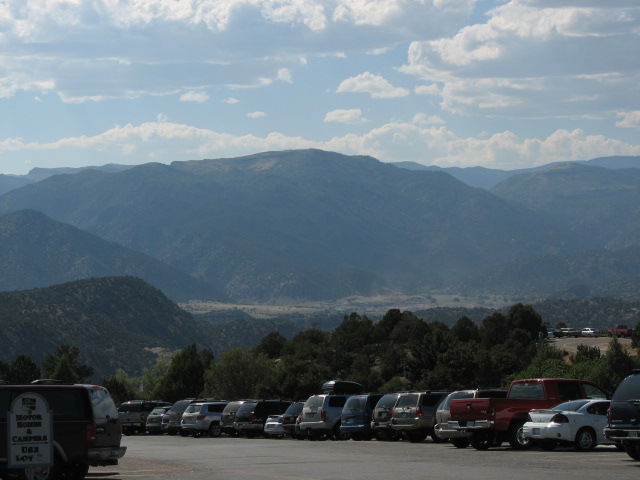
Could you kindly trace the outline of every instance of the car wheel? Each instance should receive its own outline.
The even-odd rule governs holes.
[[[541,449],[546,451],[550,451],[554,450],[557,446],[559,444],[555,441],[551,440],[543,440],[545,441],[540,441],[539,445]]]
[[[596,433],[591,428],[583,428],[578,431],[576,436],[574,444],[577,451],[589,451],[594,449],[597,443]]]
[[[509,443],[513,449],[518,450],[522,450],[530,448],[532,445],[532,439],[524,436],[523,426],[525,422],[516,422],[509,428],[508,435],[508,439]]]
[[[460,448],[461,449],[466,448],[469,446],[470,442],[468,438],[452,438],[451,442],[456,448]]]
[[[433,442],[436,443],[444,443],[448,440],[438,437],[436,433],[435,432],[430,435]]]
[[[488,431],[483,431],[473,432],[469,440],[471,445],[477,450],[486,450],[494,444],[494,436],[493,432],[486,430]]]
[[[219,423],[212,423],[209,428],[209,436],[215,438],[220,437],[222,432],[221,428]]]

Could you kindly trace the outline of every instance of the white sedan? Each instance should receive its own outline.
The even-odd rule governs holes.
[[[543,449],[552,450],[559,444],[572,445],[579,451],[589,451],[599,444],[615,444],[604,437],[604,429],[607,424],[607,411],[610,401],[602,399],[586,400],[582,399],[566,402],[549,409],[535,409],[530,411],[528,420],[523,427],[524,436],[535,440]]]
[[[284,428],[282,421],[282,415],[270,415],[267,419],[264,426],[264,432],[265,436],[275,438],[282,438],[287,433]]]

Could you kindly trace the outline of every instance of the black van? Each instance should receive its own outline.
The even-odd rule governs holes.
[[[53,467],[32,467],[29,473],[23,468],[16,471],[10,471],[8,465],[8,432],[7,415],[0,415],[0,477],[5,478],[10,474],[42,480],[65,478],[80,480],[84,479],[90,466],[117,465],[120,458],[124,456],[127,447],[121,446],[121,434],[117,409],[109,393],[104,387],[92,385],[68,384],[57,383],[49,384],[0,385],[0,412],[10,412],[15,398],[23,394],[34,393],[45,399],[52,413],[53,433]]]

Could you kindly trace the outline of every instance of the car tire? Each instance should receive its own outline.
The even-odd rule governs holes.
[[[457,448],[462,449],[467,448],[470,444],[470,442],[468,438],[452,438],[451,443]]]
[[[508,439],[509,443],[514,450],[523,450],[527,449],[531,447],[533,443],[532,439],[524,436],[523,429],[524,422],[520,421],[521,422],[516,422],[510,426],[508,433]]]
[[[493,432],[489,431],[480,431],[476,432],[473,432],[469,440],[472,447],[478,450],[486,450],[494,444],[494,436]]]
[[[627,453],[629,457],[635,460],[640,460],[640,453],[636,447],[636,443],[633,443],[627,442],[623,444],[625,452]]]
[[[219,423],[212,423],[209,428],[209,436],[213,438],[217,438],[220,437],[222,432],[221,427]]]
[[[593,450],[597,444],[597,440],[596,433],[592,429],[588,428],[583,428],[578,431],[575,439],[574,444],[576,450],[585,452]]]
[[[438,437],[436,433],[435,432],[430,435],[433,442],[436,443],[444,443],[448,440]]]

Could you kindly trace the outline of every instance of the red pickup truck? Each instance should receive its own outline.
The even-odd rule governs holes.
[[[498,446],[507,440],[514,449],[523,449],[531,447],[531,440],[522,434],[522,425],[526,422],[528,413],[532,409],[546,409],[566,401],[584,398],[610,398],[609,393],[595,384],[585,380],[548,378],[516,380],[512,383],[505,398],[480,398],[453,400],[450,405],[451,420],[448,427],[470,434],[470,444],[478,450],[485,450],[493,446]]]
[[[619,324],[612,328],[607,330],[607,335],[611,337],[631,337],[633,332],[633,330],[629,328],[628,329],[626,325],[621,325]]]

